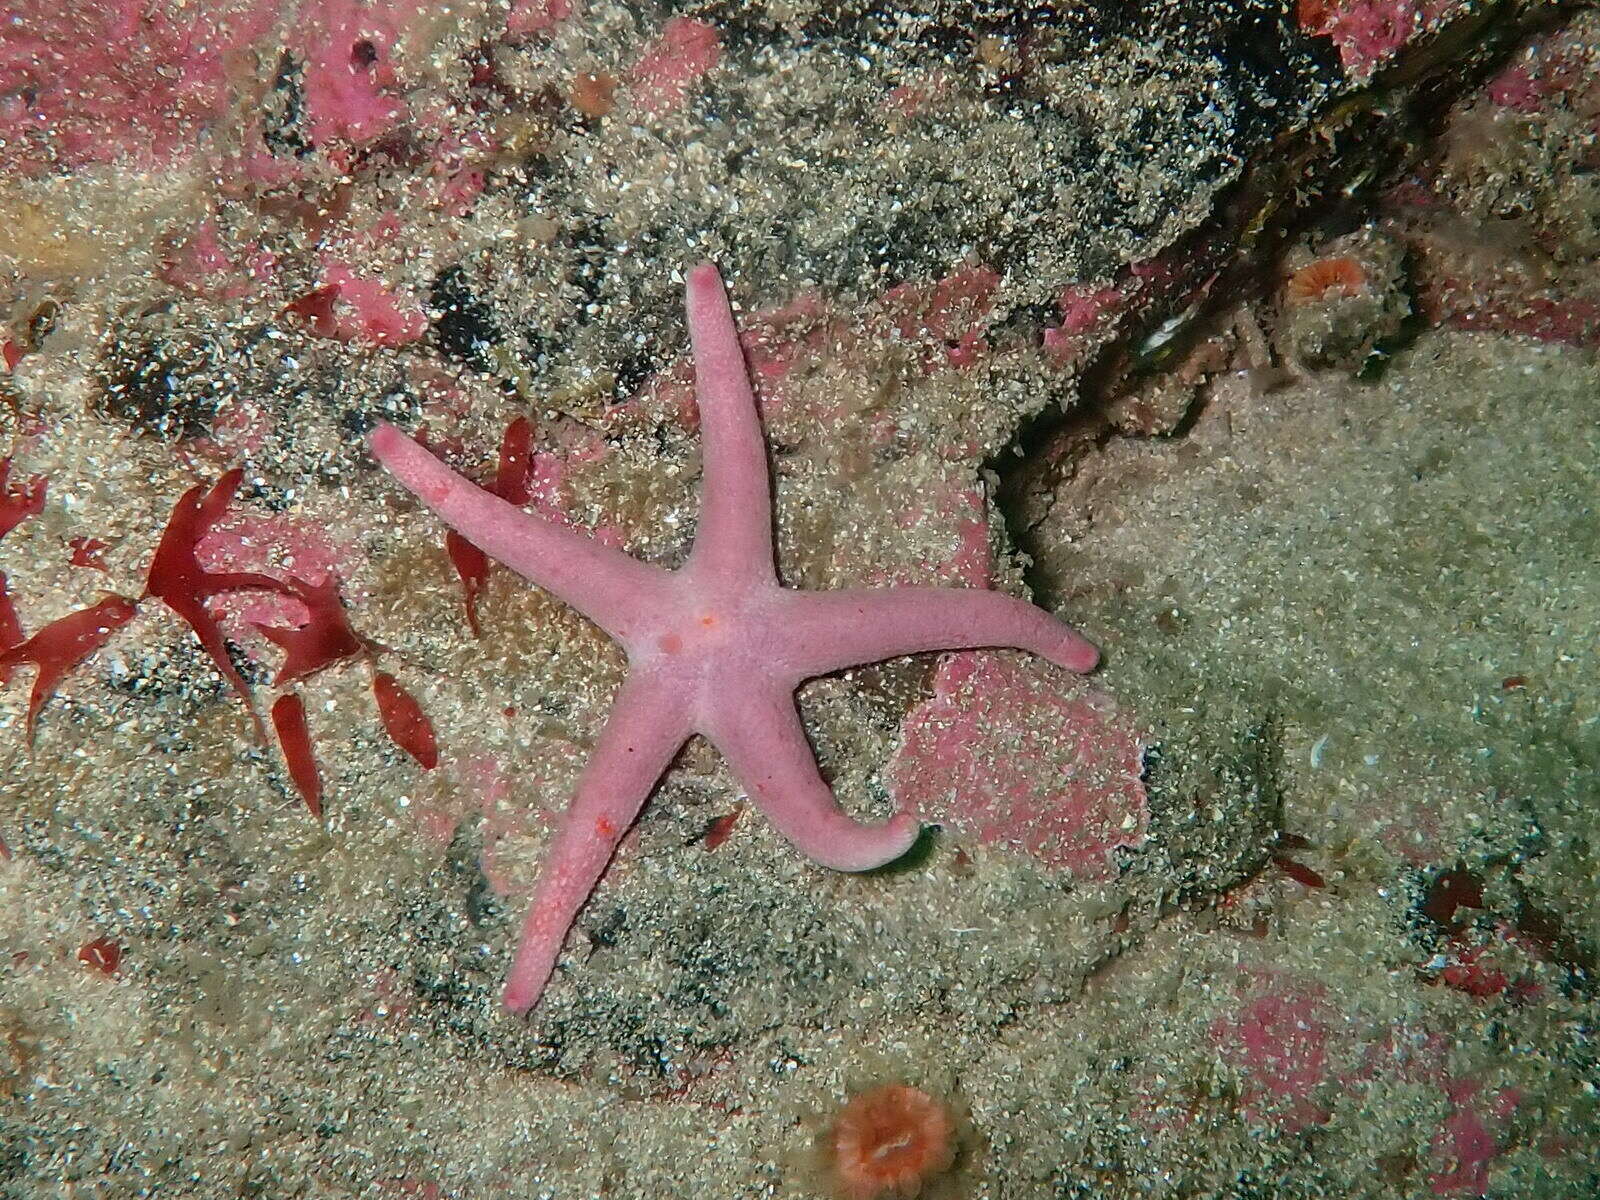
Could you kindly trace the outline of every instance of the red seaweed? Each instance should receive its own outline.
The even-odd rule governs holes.
[[[115,631],[130,620],[137,612],[137,602],[113,593],[91,607],[73,612],[46,625],[30,638],[0,653],[0,680],[8,680],[12,671],[24,663],[33,663],[38,669],[30,697],[26,721],[27,739],[32,745],[38,712],[66,675],[104,645]]]
[[[1423,914],[1441,928],[1451,932],[1463,923],[1458,919],[1458,908],[1482,909],[1485,905],[1484,882],[1481,876],[1461,865],[1439,874],[1426,889],[1421,907]]]
[[[1320,889],[1326,887],[1326,880],[1322,875],[1306,865],[1284,855],[1273,855],[1273,863],[1290,878],[1308,888]]]
[[[294,595],[286,582],[254,572],[209,572],[197,561],[197,545],[224,514],[241,481],[242,471],[236,468],[224,474],[208,491],[203,484],[188,489],[175,505],[152,560],[147,580],[146,596],[158,598],[191,627],[215,666],[245,702],[260,739],[265,733],[246,683],[230,662],[218,622],[204,603],[212,596],[232,591],[265,590]]]
[[[1506,972],[1489,963],[1478,962],[1488,947],[1478,946],[1460,953],[1459,961],[1448,966],[1439,972],[1438,979],[1451,988],[1480,999],[1502,994],[1512,982]]]
[[[119,944],[105,936],[85,943],[78,949],[77,956],[79,961],[108,976],[115,975],[120,965],[123,952]]]
[[[503,436],[494,480],[485,489],[514,505],[525,505],[532,495],[530,489],[532,425],[526,418],[518,417],[508,426]],[[490,566],[488,558],[478,548],[452,530],[446,534],[445,547],[462,583],[468,623],[475,638],[481,636],[477,606],[478,597],[486,583]]]
[[[732,811],[717,818],[708,823],[700,838],[702,844],[707,851],[714,851],[728,840],[742,812],[742,807],[736,807]]]
[[[34,476],[25,483],[14,484],[8,483],[12,462],[10,458],[0,459],[0,539],[30,516],[38,514],[43,507],[47,482],[42,476]]]
[[[334,315],[334,305],[338,297],[338,288],[332,285],[319,287],[289,303],[284,309],[285,313],[302,318],[307,321],[313,333],[322,337],[332,338],[336,336],[338,327]]]
[[[303,703],[298,695],[291,693],[282,696],[273,704],[270,715],[292,780],[312,815],[320,821],[322,814],[322,793],[319,773],[313,752]]]
[[[230,660],[218,620],[207,607],[209,599],[228,592],[267,591],[295,599],[306,606],[306,620],[297,628],[255,627],[286,653],[274,683],[281,684],[302,680],[340,661],[374,654],[382,648],[359,635],[351,625],[334,577],[315,583],[252,572],[207,570],[198,559],[199,545],[224,516],[242,480],[242,471],[234,468],[211,485],[199,484],[187,490],[174,506],[150,564],[144,596],[137,600],[109,594],[94,606],[68,614],[26,638],[10,597],[5,575],[0,572],[0,685],[9,682],[17,667],[32,663],[37,669],[26,720],[28,742],[33,742],[37,715],[66,675],[107,643],[114,632],[134,616],[142,599],[157,598],[189,625],[216,667],[245,703],[259,738],[265,739],[265,729],[248,686]],[[438,763],[437,740],[431,723],[416,701],[391,674],[379,672],[373,678],[375,700],[387,734],[426,770]],[[290,693],[273,704],[271,717],[291,778],[313,815],[321,817],[321,785],[301,698]],[[527,502],[532,426],[520,418],[505,432],[496,479],[490,490],[518,504]],[[36,476],[24,484],[9,484],[11,459],[0,460],[0,537],[43,508],[46,480]],[[71,538],[72,565],[105,569],[98,556],[107,544],[92,537]],[[10,858],[9,849],[0,842],[0,857]],[[477,589],[469,585],[469,608]]]
[[[109,544],[97,538],[80,536],[70,539],[68,545],[73,550],[69,561],[72,566],[96,569],[105,573],[108,569],[100,557]]]
[[[260,632],[286,652],[286,658],[272,682],[277,686],[302,680],[336,663],[368,652],[371,645],[352,630],[335,581],[331,577],[317,584],[309,584],[297,579],[282,590],[303,602],[308,610],[307,622],[297,628],[255,626]]]
[[[435,733],[431,723],[417,702],[390,673],[378,672],[373,677],[373,691],[383,725],[392,740],[426,770],[432,770],[439,762]]]
[[[21,624],[17,616],[8,591],[8,582],[4,572],[0,572],[0,655],[25,641]],[[0,667],[0,686],[8,682],[10,673],[8,668]]]

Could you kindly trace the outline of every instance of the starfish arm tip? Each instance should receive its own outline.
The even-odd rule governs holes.
[[[502,995],[502,1005],[509,1014],[518,1017],[524,1016],[538,999],[542,991],[542,986],[536,989],[531,987],[521,980],[512,980],[507,983]]]
[[[588,898],[588,890],[584,889],[569,896],[555,898],[564,902],[554,922],[550,919],[552,910],[542,903],[545,898],[537,892],[525,920],[523,929],[502,993],[502,1005],[512,1016],[524,1016],[537,1005],[553,976],[559,955],[576,912]],[[609,847],[605,856],[609,860]]]
[[[859,822],[841,812],[823,814],[824,819],[818,821],[815,814],[803,825],[782,818],[768,807],[767,814],[803,853],[821,866],[845,873],[869,872],[897,861],[910,851],[921,835],[922,821],[913,812],[902,810],[887,820],[876,824]]]
[[[1070,635],[1060,654],[1058,661],[1063,668],[1076,673],[1085,674],[1093,672],[1100,663],[1100,652],[1096,646],[1075,633]]]
[[[725,344],[735,348],[733,356],[737,361],[737,368],[742,377],[744,367],[742,353],[737,350],[738,343],[725,284],[715,263],[706,260],[690,268],[685,275],[685,303],[698,365],[701,365],[702,349],[698,343],[703,339]]]
[[[406,438],[405,434],[395,426],[386,422],[381,422],[368,434],[367,443],[372,454],[381,462],[392,456]]]
[[[703,289],[720,283],[720,275],[718,269],[712,261],[704,261],[692,266],[687,275],[687,286],[692,290]]]
[[[897,861],[910,851],[921,835],[922,824],[919,818],[910,812],[902,810],[881,825],[861,827],[861,847],[853,853],[852,860],[837,868],[844,871],[857,872],[870,871]]]

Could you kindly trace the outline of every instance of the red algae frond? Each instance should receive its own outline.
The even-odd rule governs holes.
[[[511,422],[503,435],[495,478],[485,489],[514,505],[523,506],[531,499],[532,441],[533,427],[526,418],[520,417]],[[445,536],[446,550],[462,583],[468,623],[474,637],[482,636],[478,613],[478,598],[487,581],[490,564],[488,558],[480,549],[452,529]]]
[[[956,1160],[957,1124],[949,1106],[922,1090],[903,1084],[888,1084],[871,1089],[852,1098],[840,1112],[826,1136],[826,1151],[835,1191],[844,1200],[908,1200],[923,1193],[924,1187],[948,1171]]]
[[[7,579],[4,572],[0,572],[0,655],[25,641],[21,624],[9,595]],[[0,685],[9,682],[10,668],[0,666]]]
[[[177,502],[151,561],[145,595],[162,601],[191,628],[217,670],[243,700],[260,736],[263,730],[246,683],[228,658],[220,625],[207,606],[206,601],[220,593],[244,590],[282,591],[286,586],[276,578],[256,573],[206,571],[197,558],[197,545],[225,513],[244,476],[242,470],[236,468],[225,473],[208,489],[202,483],[187,490]]]
[[[382,722],[392,741],[409,755],[425,770],[432,770],[438,763],[437,741],[433,726],[413,696],[388,672],[377,672],[373,678],[373,692]]]
[[[270,715],[291,779],[313,817],[320,820],[322,815],[322,789],[320,775],[312,747],[303,701],[295,693],[286,693],[278,698],[272,707]]]
[[[292,599],[306,609],[306,620],[291,629],[256,624],[256,629],[286,653],[274,682],[277,686],[299,682],[341,662],[360,658],[373,672],[373,692],[385,730],[424,770],[438,765],[438,745],[433,726],[413,697],[389,674],[375,671],[374,660],[385,648],[361,636],[350,623],[336,580],[330,574],[318,582],[251,572],[210,570],[200,561],[199,545],[225,515],[244,476],[237,468],[224,473],[214,484],[190,487],[176,503],[151,559],[144,595],[135,599],[110,593],[90,607],[68,613],[26,637],[11,600],[5,575],[0,572],[0,685],[8,684],[19,667],[32,666],[36,671],[25,722],[27,741],[33,743],[39,712],[66,676],[107,644],[113,635],[136,616],[144,600],[159,599],[190,627],[214,665],[243,700],[260,740],[266,732],[247,684],[229,658],[222,628],[207,602],[220,595],[243,591],[265,591]],[[292,780],[313,815],[321,817],[322,788],[300,696],[282,695],[272,707],[272,722]],[[21,485],[9,484],[10,459],[0,459],[0,537],[43,508],[46,481],[38,476]],[[508,434],[501,467],[503,483],[526,458],[527,430]],[[106,545],[97,539],[74,538],[72,565],[105,569],[96,556]],[[0,842],[0,858],[11,857]]]
[[[296,628],[271,627],[257,624],[256,629],[285,652],[285,660],[273,679],[274,687],[304,680],[334,664],[369,653],[372,646],[351,627],[335,581],[331,577],[314,585],[295,579],[285,592],[304,603],[308,613],[307,622]]]
[[[0,539],[24,520],[42,511],[47,483],[42,477],[34,476],[24,483],[14,484],[9,482],[11,458],[0,459]]]
[[[75,611],[46,625],[31,637],[0,654],[0,682],[7,682],[15,668],[29,662],[37,668],[26,717],[27,739],[32,744],[39,712],[66,675],[107,643],[115,632],[133,618],[137,611],[136,602],[113,593],[91,607]],[[12,624],[8,603],[6,626]],[[12,636],[8,627],[6,638]]]
[[[39,514],[43,507],[46,484],[42,477],[34,477],[21,486],[9,483],[12,459],[0,457],[0,539],[29,517]],[[9,595],[6,575],[0,571],[0,655],[20,645],[26,639]],[[0,685],[9,681],[11,667],[0,660]]]
[[[118,943],[108,937],[101,937],[82,944],[77,953],[77,957],[80,962],[109,977],[117,975],[123,954],[123,949]]]

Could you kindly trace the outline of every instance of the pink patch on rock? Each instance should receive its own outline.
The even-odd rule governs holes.
[[[1333,41],[1347,70],[1358,75],[1369,74],[1410,39],[1417,27],[1417,9],[1410,0],[1347,0],[1329,6],[1324,18],[1309,30]]]
[[[983,333],[992,313],[994,297],[1001,281],[999,274],[987,265],[961,267],[934,283],[909,281],[895,286],[884,294],[883,301],[898,335],[908,341],[939,341],[945,343],[944,362],[959,369],[972,365],[989,349]]]
[[[399,79],[393,63],[393,50],[411,25],[428,7],[419,0],[377,0],[369,5],[350,0],[314,0],[301,15],[306,116],[312,141],[321,144],[335,139],[363,145],[392,130],[406,115],[405,103],[396,95]]]
[[[1485,89],[1492,103],[1497,107],[1510,108],[1526,114],[1536,113],[1543,108],[1544,92],[1528,64],[1518,63],[1504,69],[1490,80]]]
[[[1559,106],[1571,111],[1597,116],[1596,103],[1600,98],[1600,63],[1595,63],[1580,26],[1574,25],[1550,36],[1536,37],[1519,53],[1518,60],[1490,79],[1484,89],[1493,105],[1531,114]]]
[[[928,111],[946,99],[952,91],[951,81],[943,72],[935,70],[909,82],[893,87],[886,95],[883,104],[884,108],[903,117],[912,117]]]
[[[647,115],[659,115],[678,108],[683,104],[690,88],[719,63],[720,57],[720,41],[715,28],[705,23],[685,17],[674,17],[667,21],[660,35],[649,44],[631,71],[633,104]]]
[[[1430,275],[1419,271],[1417,306],[1422,315],[1433,324],[1447,324],[1457,328],[1508,334],[1546,342],[1559,342],[1581,347],[1600,346],[1600,297],[1569,294],[1530,294],[1490,275],[1469,279]]]
[[[418,340],[427,332],[427,317],[417,301],[392,290],[378,279],[358,274],[348,264],[330,259],[325,265],[323,286],[292,303],[288,311],[305,318],[318,336],[377,346],[399,346]]]
[[[974,487],[960,490],[955,499],[956,506],[958,549],[950,564],[951,572],[967,586],[988,586],[991,578],[991,558],[986,504],[982,491]]]
[[[1066,289],[1058,299],[1058,307],[1062,316],[1061,328],[1071,334],[1083,334],[1093,331],[1107,315],[1116,313],[1122,299],[1121,290],[1115,287],[1089,288],[1079,284]]]
[[[994,652],[961,652],[944,657],[935,673],[933,698],[916,707],[905,720],[902,742],[887,770],[888,787],[900,805],[965,837],[1024,853],[1048,866],[1065,868],[1085,879],[1106,879],[1114,873],[1113,851],[1142,844],[1148,824],[1148,802],[1141,778],[1146,740],[1105,696],[1045,665]]]
[[[1356,78],[1366,78],[1414,38],[1463,7],[1462,0],[1300,0],[1297,11],[1302,28],[1309,33],[1330,38],[1339,52],[1342,65]]]
[[[1430,1190],[1437,1195],[1482,1196],[1490,1193],[1489,1165],[1504,1152],[1493,1129],[1512,1119],[1523,1098],[1517,1088],[1499,1087],[1485,1102],[1480,1096],[1485,1084],[1479,1079],[1454,1075],[1451,1070],[1452,1037],[1437,1031],[1423,1033],[1399,1023],[1366,1049],[1366,1063],[1345,1082],[1347,1086],[1375,1078],[1437,1088],[1452,1108],[1432,1135],[1429,1158],[1433,1169],[1429,1179]]]
[[[8,0],[0,8],[0,165],[29,174],[127,158],[143,165],[159,165],[184,157],[198,146],[202,131],[227,109],[231,82],[250,75],[249,45],[269,28],[281,6],[274,0],[188,5],[168,0],[76,0],[66,3]]]
[[[572,0],[514,0],[505,28],[510,35],[517,36],[548,32],[570,16],[573,10]]]
[[[246,271],[230,258],[223,246],[215,219],[208,218],[196,225],[190,233],[175,245],[163,261],[159,272],[163,281],[200,296],[217,299],[236,299],[249,294],[252,289]]]
[[[945,532],[951,539],[948,550],[939,550],[937,559],[880,566],[867,573],[865,582],[871,586],[915,586],[933,583],[942,586],[988,587],[992,577],[992,561],[985,494],[981,488],[949,480],[933,484],[913,498],[895,516],[896,525],[905,530]]]
[[[1043,345],[1048,356],[1056,362],[1068,362],[1089,346],[1092,340],[1113,330],[1117,320],[1126,310],[1122,289],[1113,286],[1095,287],[1075,283],[1064,290],[1057,301],[1062,320],[1059,326],[1046,328],[1043,335]]]
[[[1241,987],[1240,1005],[1231,1016],[1216,1019],[1209,1031],[1222,1059],[1239,1073],[1243,1079],[1242,1110],[1250,1121],[1271,1123],[1292,1132],[1327,1122],[1330,1112],[1314,1099],[1329,1079],[1328,1045],[1333,1014],[1320,987],[1292,983],[1263,972]]]
[[[1444,1088],[1455,1107],[1432,1139],[1432,1160],[1441,1167],[1430,1176],[1430,1190],[1437,1195],[1483,1196],[1490,1191],[1489,1165],[1503,1152],[1488,1122],[1502,1123],[1513,1115],[1520,1101],[1519,1093],[1513,1088],[1503,1088],[1490,1100],[1486,1111],[1473,1103],[1482,1086],[1474,1080],[1450,1080]]]

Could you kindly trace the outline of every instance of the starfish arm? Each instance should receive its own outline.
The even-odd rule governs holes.
[[[819,771],[791,694],[772,685],[741,690],[708,716],[701,728],[723,754],[742,787],[778,830],[802,852],[821,865],[840,871],[868,871],[901,857],[917,839],[920,826],[915,816],[903,811],[881,824],[863,824],[844,812]]]
[[[770,484],[765,442],[749,377],[726,292],[715,267],[707,262],[692,269],[688,274],[686,305],[695,369],[702,442],[703,477],[702,506],[691,561],[695,566],[727,579],[769,581],[775,578]]]
[[[781,645],[775,647],[775,656],[795,677],[801,679],[857,665],[918,652],[986,647],[1014,647],[1032,652],[1071,672],[1087,673],[1099,662],[1096,647],[1043,609],[1000,592],[979,589],[898,587],[886,589],[850,589],[828,592],[789,593],[781,624]]]
[[[690,732],[677,683],[633,673],[624,684],[548,850],[524,922],[503,995],[504,1006],[513,1013],[522,1014],[538,1002],[548,982],[569,929],[655,785]]]
[[[523,510],[457,474],[396,427],[381,423],[369,437],[372,454],[401,484],[476,547],[587,616],[621,641],[656,607],[656,596],[669,580],[668,573]]]

